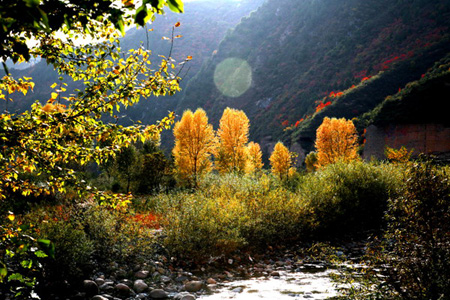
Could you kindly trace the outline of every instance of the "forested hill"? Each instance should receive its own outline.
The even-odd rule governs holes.
[[[187,108],[204,107],[216,126],[224,107],[228,106],[243,109],[251,120],[251,139],[268,145],[280,138],[289,143],[300,142],[307,151],[311,148],[316,126],[326,114],[351,118],[356,117],[372,109],[389,95],[395,94],[409,82],[419,79],[436,62],[449,52],[450,0],[431,1],[375,0],[268,0],[260,9],[243,20],[221,43],[218,50],[190,82],[178,107],[179,113]],[[252,71],[252,80],[249,90],[237,97],[229,97],[221,93],[214,83],[214,73],[221,62],[230,57],[240,58],[248,63]]]

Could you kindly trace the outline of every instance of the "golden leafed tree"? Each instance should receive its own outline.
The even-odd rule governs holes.
[[[317,128],[315,145],[317,152],[317,165],[320,167],[339,161],[349,161],[357,159],[359,157],[357,153],[358,147],[356,129],[352,121],[344,118],[338,119],[325,117],[322,124]]]
[[[241,172],[245,171],[246,162],[247,160],[246,145],[248,141],[249,125],[249,120],[243,111],[229,108],[226,108],[221,118],[218,133],[218,144],[215,155],[216,155],[216,166],[220,173],[231,172]]]
[[[407,148],[403,146],[399,149],[391,148],[387,146],[386,145],[385,151],[385,155],[387,159],[391,162],[396,163],[405,163],[409,161],[414,151],[412,148],[409,152]]]
[[[194,113],[190,110],[185,111],[180,121],[176,123],[174,128],[175,146],[172,152],[181,177],[187,180],[196,187],[198,182],[200,176],[210,171],[212,166],[210,158],[214,148],[215,138],[212,125],[208,124],[208,119],[204,110],[199,108]]]
[[[292,166],[293,160],[293,155],[288,149],[282,142],[278,142],[275,146],[273,151],[269,159],[270,163],[272,167],[272,173],[277,176],[279,176],[281,180],[286,179],[289,177],[290,170]]]
[[[245,172],[249,174],[254,173],[255,173],[261,170],[263,166],[262,159],[262,154],[259,143],[250,142],[247,146],[247,160]]]

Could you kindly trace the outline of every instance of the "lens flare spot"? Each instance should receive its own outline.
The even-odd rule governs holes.
[[[252,71],[250,66],[245,60],[237,58],[227,58],[217,65],[214,74],[214,82],[219,91],[226,96],[231,97],[239,97],[248,90],[251,84],[252,80]]]

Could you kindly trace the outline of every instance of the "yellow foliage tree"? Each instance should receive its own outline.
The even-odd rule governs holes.
[[[273,151],[269,159],[272,167],[272,173],[277,176],[279,176],[281,180],[288,178],[290,173],[293,173],[294,171],[292,167],[293,159],[293,154],[288,149],[282,142],[278,142],[275,146]]]
[[[403,146],[399,149],[391,148],[387,146],[386,145],[385,151],[385,155],[388,160],[394,163],[405,163],[409,161],[411,156],[412,155],[414,151],[412,148],[409,152],[407,148]]]
[[[325,117],[322,124],[317,128],[315,145],[317,152],[317,163],[318,167],[321,167],[331,163],[334,163],[338,161],[349,161],[358,159],[357,149],[358,149],[356,129],[352,121],[344,118],[338,119]]]
[[[317,153],[315,152],[310,152],[305,158],[305,163],[307,172],[311,172],[316,171],[317,167]]]
[[[172,152],[181,177],[191,182],[194,186],[198,186],[198,181],[200,176],[210,171],[212,166],[210,158],[214,148],[215,138],[212,125],[208,124],[208,118],[204,109],[197,109],[193,114],[191,110],[185,111],[180,121],[175,124],[174,128],[175,146]]]
[[[218,144],[216,154],[216,166],[220,173],[233,172],[244,172],[247,159],[246,145],[248,141],[249,125],[249,120],[243,111],[229,108],[226,108],[221,118],[218,133]]]
[[[262,154],[259,143],[250,142],[247,146],[247,153],[248,157],[245,170],[247,174],[255,173],[261,170],[263,166],[262,159]]]

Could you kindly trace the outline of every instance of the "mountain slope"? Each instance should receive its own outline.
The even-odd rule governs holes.
[[[169,56],[171,45],[170,41],[163,40],[162,37],[171,37],[173,25],[179,21],[182,25],[176,29],[175,34],[183,37],[175,39],[172,52],[172,56],[179,62],[184,60],[188,55],[194,57],[183,71],[190,70],[179,75],[185,75],[181,84],[182,88],[190,77],[197,73],[204,60],[214,51],[229,29],[233,28],[242,18],[260,6],[264,0],[248,0],[238,1],[218,0],[213,2],[207,1],[186,2],[184,14],[177,14],[167,11],[166,15],[156,17],[155,21],[144,28],[128,30],[121,42],[122,50],[144,46],[152,50],[153,55],[152,60],[157,61],[159,55]],[[51,90],[50,85],[58,81],[58,74],[43,60],[28,67],[8,65],[12,74],[16,77],[24,76],[32,77],[36,85],[33,92],[24,97],[19,95],[15,96],[14,103],[8,103],[8,111],[13,112],[19,112],[27,109],[36,100],[45,103],[50,97]],[[127,118],[123,119],[124,123],[131,122],[128,120],[141,120],[145,123],[151,123],[167,115],[167,110],[173,110],[181,96],[180,92],[173,97],[162,97],[156,101],[141,101],[137,106],[126,110]],[[76,88],[82,88],[81,83],[74,83],[65,78],[65,82],[69,84],[68,93]],[[150,33],[148,29],[154,29]]]
[[[204,107],[216,126],[224,108],[228,106],[243,109],[251,119],[251,139],[265,144],[266,152],[271,143],[281,138],[289,143],[300,142],[306,150],[311,149],[316,126],[294,125],[301,119],[311,120],[319,101],[340,102],[341,98],[323,99],[333,91],[337,93],[349,89],[352,85],[359,86],[353,93],[352,106],[334,107],[352,112],[347,117],[355,117],[372,109],[387,96],[395,93],[408,82],[415,80],[450,50],[445,48],[448,43],[450,20],[450,0],[433,1],[343,0],[294,0],[270,0],[241,22],[221,43],[217,51],[188,84],[182,100],[177,107],[178,113],[187,108]],[[217,66],[224,60],[231,57],[237,57],[247,62],[252,68],[252,83],[249,89],[239,97],[228,97],[220,93],[214,83],[214,73]],[[333,111],[331,106],[323,110],[320,117]],[[364,82],[360,81],[374,75],[379,75]],[[318,116],[314,122],[320,124],[321,120]],[[292,131],[283,131],[290,126]],[[376,96],[374,90],[381,90]]]

